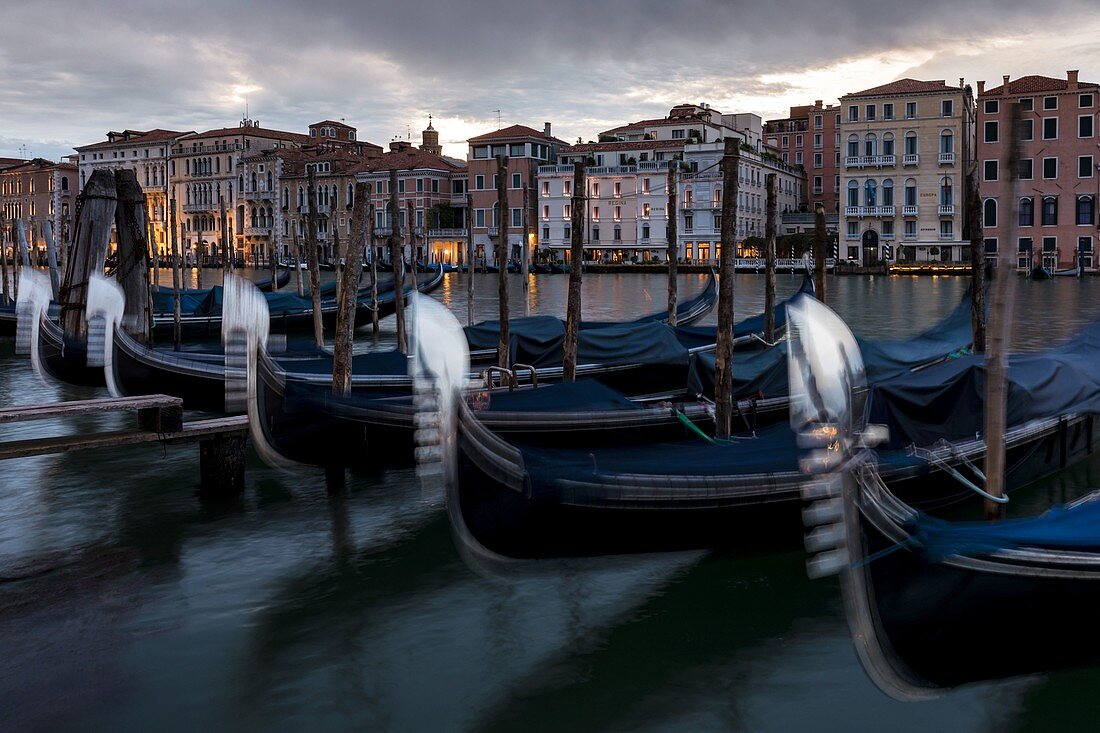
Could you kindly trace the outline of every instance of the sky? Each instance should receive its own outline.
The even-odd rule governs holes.
[[[163,128],[194,131],[237,125],[246,112],[265,127],[301,132],[313,121],[341,119],[358,128],[359,138],[383,145],[398,137],[418,141],[431,113],[447,154],[465,159],[467,138],[506,125],[552,123],[554,135],[572,142],[629,121],[664,116],[675,103],[706,103],[723,112],[755,112],[766,119],[784,116],[790,105],[835,102],[841,95],[905,77],[997,82],[1006,74],[1064,76],[1066,69],[1081,69],[1081,80],[1100,81],[1100,13],[1094,0],[776,0],[757,2],[710,0],[477,0],[375,2],[368,0],[39,0],[4,4],[0,40],[0,157],[59,157],[104,138],[107,130]]]

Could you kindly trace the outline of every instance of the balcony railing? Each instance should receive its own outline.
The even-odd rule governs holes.
[[[465,238],[467,235],[467,230],[464,228],[433,228],[428,231],[429,237],[452,238]]]
[[[245,236],[269,236],[271,233],[271,227],[263,226],[259,226],[255,227],[245,227],[244,232]]]
[[[668,161],[643,161],[638,163],[637,168],[640,171],[666,171],[668,168]]]
[[[955,163],[955,153],[951,152],[940,152],[938,158],[939,164],[944,165],[950,165]]]
[[[183,213],[199,213],[213,211],[217,206],[213,204],[198,204],[193,203],[191,204],[183,204]]]
[[[852,217],[891,217],[895,215],[895,207],[891,205],[889,206],[849,206],[845,207],[845,216]]]
[[[844,159],[846,167],[864,167],[871,166],[875,167],[892,166],[896,165],[896,159],[894,155],[860,155],[858,156],[848,156]]]
[[[941,215],[948,215],[946,216],[954,215],[955,211],[955,206],[951,204],[946,205],[938,205],[938,214]]]
[[[540,165],[538,169],[539,174],[570,173],[575,169],[572,165]]]
[[[261,191],[248,191],[243,194],[244,199],[249,201],[258,200],[274,200],[275,191],[266,190]]]
[[[903,165],[919,165],[919,154],[903,154]]]
[[[903,205],[903,216],[918,216],[919,207],[916,205]]]
[[[598,166],[587,168],[586,173],[590,175],[623,175],[636,173],[637,165],[622,165],[620,166]]]

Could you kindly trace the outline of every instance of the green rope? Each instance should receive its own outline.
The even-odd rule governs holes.
[[[690,420],[682,411],[676,410],[675,414],[678,420],[698,437],[711,444],[718,445],[727,445],[736,443],[737,439],[720,439],[709,436]]]

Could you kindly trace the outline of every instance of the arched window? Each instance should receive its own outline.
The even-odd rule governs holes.
[[[857,181],[851,180],[848,184],[848,206],[859,206],[859,185]]]
[[[273,177],[270,171],[266,175],[266,190],[270,191],[273,190]]]
[[[354,203],[354,191],[353,184],[349,183],[346,188],[346,202],[345,204],[346,208],[351,208]]]
[[[304,194],[303,189],[300,184],[297,188],[297,207],[300,212],[304,207]]]
[[[865,197],[866,205],[870,207],[877,206],[877,186],[875,181],[871,179],[868,179],[865,184]]]
[[[1024,227],[1031,227],[1034,223],[1034,202],[1032,198],[1028,197],[1020,198],[1019,207],[1019,226]]]
[[[895,206],[894,195],[894,185],[892,179],[886,179],[882,182],[881,193],[881,206]]]
[[[254,192],[258,190],[257,181],[257,176],[255,171],[252,171],[250,178],[251,189],[250,190]]]
[[[918,153],[917,138],[915,131],[908,131],[905,136],[905,146],[904,153],[907,155],[915,155]]]
[[[1093,197],[1088,195],[1077,197],[1076,208],[1076,225],[1093,225],[1095,218],[1095,201]]]
[[[940,186],[940,206],[949,206],[953,205],[953,185],[951,179],[945,176],[941,179]]]
[[[895,155],[894,144],[894,137],[892,133],[888,132],[883,135],[881,153],[885,156],[891,156]]]
[[[243,193],[245,189],[244,188],[244,175],[239,173],[238,178],[238,190]]]
[[[904,206],[917,206],[917,190],[915,180],[911,178],[905,181],[904,196]]]
[[[873,156],[877,154],[877,136],[873,133],[868,133],[865,139],[865,155],[869,156]]]
[[[61,176],[61,190],[64,191],[70,190],[69,189],[68,179],[67,176]]]
[[[282,194],[282,209],[288,209],[289,205],[289,191],[288,187],[284,186]]]
[[[949,154],[954,152],[954,136],[952,131],[948,130],[941,131],[940,140],[940,153]]]
[[[855,157],[859,155],[859,140],[857,135],[853,133],[848,138],[848,157]]]
[[[1044,198],[1042,202],[1042,226],[1049,226],[1057,225],[1058,211],[1058,203],[1057,198],[1053,196],[1049,196]]]
[[[988,199],[984,202],[983,209],[983,227],[996,227],[998,222],[997,203],[995,199]]]
[[[251,215],[251,227],[255,229],[258,225],[258,218],[257,211],[255,206],[253,206],[250,213]]]

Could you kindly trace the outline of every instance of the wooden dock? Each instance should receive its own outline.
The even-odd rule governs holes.
[[[248,416],[232,416],[184,422],[181,398],[164,395],[97,399],[15,407],[0,409],[0,425],[13,423],[115,412],[134,412],[137,424],[131,428],[16,440],[0,440],[0,460],[11,459],[92,449],[104,449],[146,443],[169,445],[198,442],[200,446],[200,479],[203,492],[213,495],[239,493],[244,488],[244,454],[248,431]]]

